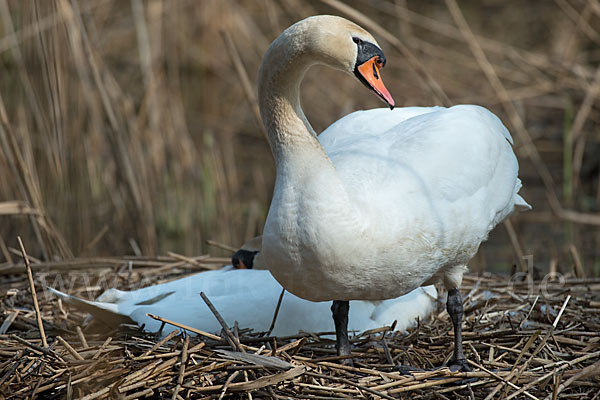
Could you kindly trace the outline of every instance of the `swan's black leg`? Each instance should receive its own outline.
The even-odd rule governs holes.
[[[339,356],[345,356],[350,355],[350,345],[348,335],[348,323],[349,301],[334,301],[331,308],[336,331],[336,348]],[[343,362],[347,364],[352,364],[351,359],[347,359]]]
[[[463,315],[463,307],[461,295],[459,290],[455,288],[448,291],[447,304],[447,310],[452,320],[454,332],[454,351],[453,356],[447,366],[453,371],[471,371],[466,360],[463,350],[462,341],[462,326],[461,326]]]

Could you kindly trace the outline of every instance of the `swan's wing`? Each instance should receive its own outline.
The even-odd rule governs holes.
[[[476,236],[471,243],[480,242],[494,226],[516,209],[529,207],[517,193],[521,185],[517,177],[518,165],[511,146],[512,138],[499,119],[486,109],[476,106],[456,106],[451,108],[429,108],[406,119],[406,114],[374,110],[352,115],[335,124],[322,134],[320,140],[339,173],[350,195],[358,205],[357,209],[367,214],[365,219],[377,224],[387,223],[429,225],[427,229],[435,235],[442,234],[450,228],[458,235],[463,231]],[[341,128],[350,129],[346,136]],[[380,209],[387,209],[389,213],[382,213]],[[352,121],[357,125],[350,128]]]
[[[318,138],[320,143],[326,150],[338,147],[343,147],[356,140],[356,136],[373,135],[377,135],[385,132],[393,128],[399,124],[411,118],[428,113],[444,110],[444,107],[405,107],[392,110],[384,108],[357,111],[347,115],[335,122],[320,134]]]

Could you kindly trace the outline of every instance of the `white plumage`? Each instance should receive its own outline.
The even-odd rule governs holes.
[[[265,260],[278,280],[291,292],[312,300],[351,299],[382,299],[396,297],[437,278],[459,281],[446,286],[458,287],[466,265],[493,228],[514,211],[531,208],[517,193],[521,186],[516,158],[512,150],[512,138],[499,119],[485,108],[471,105],[450,107],[378,109],[355,112],[334,123],[319,136],[318,140],[329,160],[316,152],[310,155],[315,159],[309,162],[295,154],[286,158],[286,165],[278,164],[277,182],[263,241]]]
[[[76,307],[93,315],[111,326],[116,326],[120,323],[133,321],[149,332],[158,332],[161,323],[145,315],[149,313],[198,329],[213,333],[220,333],[221,327],[200,296],[200,291],[205,293],[230,327],[236,320],[241,328],[251,328],[258,332],[267,331],[270,326],[282,287],[272,277],[268,271],[224,269],[201,273],[167,283],[151,286],[133,291],[107,290],[94,301],[84,300],[53,289],[49,290]],[[358,301],[352,303],[350,329],[359,332],[391,324],[397,319],[396,330],[404,330],[415,323],[417,318],[425,319],[436,307],[437,291],[431,286],[426,288],[420,288],[401,298],[378,302]],[[273,333],[280,336],[294,335],[301,331],[312,332],[333,331],[333,326],[329,303],[316,303],[301,299],[289,293],[285,293]],[[177,328],[167,324],[161,333],[166,334]]]
[[[385,55],[373,37],[358,25],[339,17],[325,15],[309,17],[292,25],[273,41],[260,64],[258,86],[260,112],[275,161],[277,173],[273,197],[263,234],[261,257],[279,283],[293,294],[314,301],[332,300],[338,355],[349,356],[351,348],[347,334],[349,300],[379,300],[397,297],[422,286],[442,280],[448,292],[447,309],[454,327],[454,351],[449,363],[451,370],[470,370],[463,351],[461,328],[463,309],[459,288],[468,263],[493,228],[514,211],[531,208],[518,194],[521,184],[510,135],[497,117],[483,107],[464,105],[451,107],[384,109],[356,112],[339,120],[317,137],[302,109],[299,90],[302,79],[312,65],[322,64],[353,75],[392,108],[396,103],[383,83],[380,72],[386,63]]]
[[[383,83],[380,73],[386,62],[385,56],[374,38],[361,27],[340,17],[323,15],[306,18],[289,27],[272,42],[261,63],[258,84],[260,112],[275,161],[277,174],[272,201],[263,234],[262,255],[272,274],[286,289],[302,298],[317,301],[332,300],[341,307],[337,320],[342,339],[346,300],[377,300],[397,297],[418,287],[441,279],[452,296],[452,314],[461,319],[459,287],[467,264],[491,229],[513,212],[530,207],[517,193],[520,187],[517,161],[511,147],[512,139],[498,118],[482,107],[467,105],[428,108],[382,109],[356,112],[339,120],[317,137],[301,107],[299,84],[312,65],[321,64],[353,75],[392,108],[395,102]],[[338,344],[345,354],[349,351],[347,344]]]

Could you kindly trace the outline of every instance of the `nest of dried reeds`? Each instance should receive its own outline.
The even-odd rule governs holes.
[[[68,268],[73,292],[96,294],[112,283],[121,288],[131,288],[141,282],[158,282],[182,273],[182,268],[198,268],[199,261],[165,257],[158,259],[123,259],[77,260],[69,263],[33,264],[38,295],[32,296],[25,265],[15,265],[3,271],[14,274],[3,281],[0,291],[4,321],[0,328],[0,398],[77,398],[86,400],[109,398],[133,399],[146,397],[185,398],[221,398],[225,397],[323,399],[346,398],[500,398],[511,399],[598,398],[600,391],[600,279],[533,280],[529,275],[520,280],[490,275],[465,277],[463,288],[465,315],[463,332],[465,349],[473,372],[451,372],[446,368],[438,368],[450,358],[453,343],[451,324],[442,302],[431,320],[421,322],[406,334],[392,332],[390,327],[359,333],[352,339],[354,367],[342,365],[335,351],[332,332],[302,333],[292,337],[272,337],[235,326],[218,336],[202,332],[193,336],[183,328],[163,338],[143,333],[141,328],[126,326],[111,332],[101,331],[100,326],[86,320],[86,315],[66,307],[55,298],[41,294],[42,283],[53,282]],[[84,283],[77,279],[77,269],[85,265],[88,278]],[[221,260],[203,258],[204,267],[216,267]],[[398,371],[401,364],[421,369],[405,374]],[[37,316],[45,329],[41,335]]]

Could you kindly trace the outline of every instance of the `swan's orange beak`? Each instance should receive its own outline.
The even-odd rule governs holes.
[[[391,95],[384,85],[380,75],[379,70],[383,65],[378,56],[375,56],[356,67],[355,72],[358,72],[359,78],[364,83],[373,90],[389,105],[390,109],[394,109],[395,103]]]

